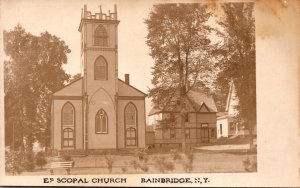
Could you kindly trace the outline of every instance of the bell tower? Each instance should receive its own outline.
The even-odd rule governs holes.
[[[93,14],[87,10],[87,6],[85,4],[81,14],[81,19],[78,31],[81,33],[81,72],[83,79],[83,83],[82,88],[84,121],[84,130],[85,150],[87,150],[89,146],[89,142],[97,142],[101,143],[108,136],[97,134],[92,136],[93,130],[95,115],[99,109],[103,109],[109,117],[109,127],[113,127],[116,126],[116,119],[112,114],[116,107],[116,101],[118,90],[118,26],[119,22],[117,18],[117,8],[114,4],[114,12],[109,10],[106,14],[102,12],[101,6],[99,6],[99,12]],[[113,138],[116,133],[114,132],[115,128],[111,128],[107,135]],[[110,143],[114,143],[112,140]]]
[[[103,13],[100,5],[99,8],[99,12],[94,14],[87,10],[87,5],[84,5],[84,9],[82,9],[81,20],[80,25],[78,30],[81,34],[81,71],[84,81],[83,94],[91,94],[95,88],[93,86],[101,84],[101,85],[116,86],[118,77],[117,72],[118,66],[117,62],[118,58],[117,55],[118,41],[117,36],[117,29],[119,22],[117,19],[117,7],[115,4],[113,13],[109,9],[108,13]],[[117,92],[110,88],[106,88],[113,92]]]

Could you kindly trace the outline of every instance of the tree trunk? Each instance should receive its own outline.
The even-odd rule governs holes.
[[[253,126],[251,121],[249,121],[248,129],[249,131],[249,139],[250,149],[251,151],[254,147],[253,146]]]
[[[182,151],[185,152],[186,150],[186,145],[185,130],[185,118],[186,114],[185,113],[181,113],[180,115],[181,119],[181,128],[182,132],[181,133],[182,137],[181,135],[182,141]]]

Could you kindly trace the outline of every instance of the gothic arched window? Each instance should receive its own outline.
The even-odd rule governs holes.
[[[62,111],[62,147],[74,147],[75,145],[75,141],[74,143],[75,138],[74,131],[75,133],[74,127],[75,129],[75,110],[73,106],[70,102],[68,102],[63,106]]]
[[[135,106],[133,103],[129,103],[125,108],[125,140],[126,146],[136,146],[137,144],[137,111]]]
[[[107,80],[107,63],[104,57],[102,56],[101,56],[97,58],[94,65],[94,79],[97,80]]]
[[[107,46],[108,43],[107,40],[108,39],[107,32],[103,25],[99,25],[95,30],[94,35],[94,45],[97,46]]]
[[[106,112],[102,109],[101,109],[97,112],[95,120],[95,132],[98,133],[108,133],[108,120]]]

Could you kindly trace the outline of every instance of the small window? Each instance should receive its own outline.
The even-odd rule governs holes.
[[[220,134],[221,136],[223,131],[222,130],[222,124],[220,124]]]
[[[185,130],[185,138],[188,139],[190,138],[190,130],[191,129],[187,128]]]
[[[170,137],[171,139],[175,139],[176,138],[175,134],[175,130],[174,129],[170,129]]]
[[[107,80],[107,63],[103,56],[101,56],[97,58],[94,65],[94,79],[97,80]]]
[[[94,45],[97,46],[106,46],[108,45],[107,38],[108,40],[107,33],[107,32],[103,25],[99,25],[95,30],[94,35]]]
[[[215,136],[215,129],[213,127],[211,130],[211,138],[214,138]]]
[[[186,114],[185,117],[185,122],[189,122],[189,114]]]
[[[73,129],[69,128],[65,128],[63,131],[63,147],[73,147],[74,145],[74,140],[73,142],[74,137],[74,133]]]
[[[106,112],[102,109],[101,110],[100,109],[96,115],[95,124],[95,132],[98,133],[108,133],[108,120]]]

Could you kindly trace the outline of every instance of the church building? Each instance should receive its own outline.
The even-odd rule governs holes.
[[[118,79],[118,28],[117,9],[115,4],[114,12],[102,13],[101,7],[98,13],[92,14],[84,4],[84,9],[82,10],[81,19],[78,31],[81,33],[81,71],[82,77],[52,94],[51,115],[51,147],[55,150],[82,150],[86,151],[108,149],[137,148],[145,148],[145,100],[146,94],[130,85],[129,74],[125,74],[125,81]]]

